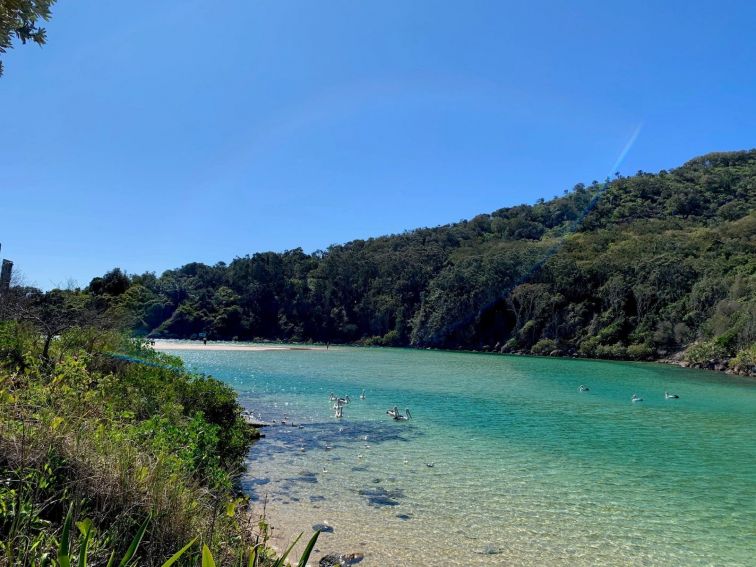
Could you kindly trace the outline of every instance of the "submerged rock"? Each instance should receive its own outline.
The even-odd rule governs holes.
[[[317,476],[315,473],[308,471],[302,471],[299,475],[294,477],[289,478],[285,479],[290,482],[301,482],[313,484],[318,482]]]
[[[323,523],[319,523],[312,526],[313,531],[320,531],[323,533],[333,533],[335,529],[331,526],[327,524]]]
[[[404,521],[411,519],[412,516],[408,514],[400,513],[401,514],[397,514],[396,517],[402,520],[406,520]]]
[[[383,506],[397,506],[401,503],[396,499],[403,497],[403,491],[399,489],[390,490],[380,487],[374,487],[360,490],[359,494],[366,497],[369,505],[378,507]]]
[[[355,565],[364,559],[364,553],[339,554],[333,553],[322,557],[319,562],[319,567],[347,567]]]
[[[498,548],[492,544],[488,544],[485,546],[480,550],[476,551],[476,553],[486,555],[493,555],[500,554],[502,551]]]

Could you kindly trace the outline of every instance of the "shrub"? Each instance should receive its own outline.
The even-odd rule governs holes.
[[[627,353],[627,349],[622,345],[618,343],[611,345],[597,345],[595,353],[598,358],[617,359],[622,359],[626,357]]]
[[[557,349],[557,345],[555,341],[551,339],[540,339],[531,349],[531,353],[538,355],[547,355],[553,351]]]
[[[689,362],[695,364],[700,364],[726,357],[728,353],[727,349],[725,348],[715,340],[699,342],[692,345],[684,352],[684,359]]]
[[[653,358],[655,353],[653,348],[645,344],[639,343],[628,345],[627,350],[627,356],[632,359],[637,360],[648,360]]]

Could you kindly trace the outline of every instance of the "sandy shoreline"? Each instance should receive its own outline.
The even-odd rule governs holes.
[[[299,350],[326,350],[326,347],[297,345],[274,345],[242,343],[209,342],[205,345],[200,341],[194,341],[182,340],[178,341],[168,340],[155,340],[154,347],[157,350],[195,350],[199,351],[203,350],[210,351],[252,351]]]

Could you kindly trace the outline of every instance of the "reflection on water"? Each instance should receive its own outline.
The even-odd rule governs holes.
[[[340,348],[327,351],[217,352],[177,351],[193,369],[212,374],[238,389],[242,403],[266,420],[277,422],[252,449],[244,486],[253,499],[267,502],[267,511],[281,542],[319,525],[333,530],[319,539],[318,554],[364,552],[363,565],[407,564],[416,565],[710,565],[749,565],[756,553],[756,382],[716,374],[652,365],[379,349]],[[341,420],[334,419],[328,393],[352,396]],[[396,422],[384,413],[394,406],[411,408],[413,420]],[[665,400],[665,389],[680,394],[680,399]],[[636,391],[645,401],[633,404],[629,398]],[[578,392],[579,384],[588,384],[590,392]],[[360,389],[366,388],[366,400],[359,400]]]

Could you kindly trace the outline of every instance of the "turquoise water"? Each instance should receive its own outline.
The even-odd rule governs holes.
[[[293,421],[303,428],[277,425],[266,429],[266,437],[251,450],[245,488],[267,511],[281,543],[316,523],[328,523],[335,531],[321,536],[318,552],[364,552],[364,565],[755,565],[756,552],[756,381],[707,372],[656,365],[387,349],[333,348],[329,350],[245,352],[176,351],[192,369],[213,375],[237,388],[242,403],[264,419]],[[328,393],[352,395],[341,420],[334,418]],[[413,420],[396,423],[384,413],[394,405],[411,410]],[[680,400],[664,400],[665,389],[680,395]],[[587,384],[591,391],[579,394],[578,385]],[[645,401],[630,403],[635,392]],[[360,389],[366,389],[366,400],[359,400]]]

